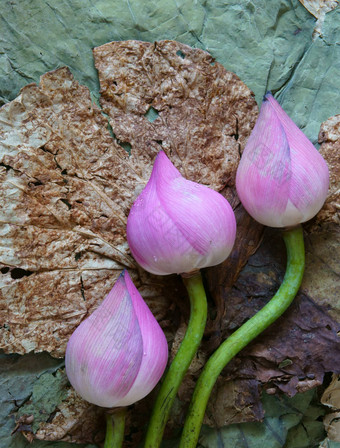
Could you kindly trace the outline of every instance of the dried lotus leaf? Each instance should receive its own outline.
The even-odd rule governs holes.
[[[322,124],[319,134],[319,143],[321,143],[320,152],[326,161],[328,165],[330,176],[330,185],[328,195],[325,204],[317,216],[316,223],[325,222],[333,222],[340,225],[340,160],[339,156],[340,152],[340,115],[332,116]]]
[[[122,142],[127,142],[132,146],[130,161],[140,176],[150,173],[154,156],[160,149],[164,150],[186,178],[209,186],[221,192],[226,186],[233,187],[236,171],[240,156],[240,147],[244,146],[257,117],[257,107],[252,93],[235,74],[227,71],[206,52],[172,41],[162,41],[153,43],[134,41],[126,42],[112,42],[94,49],[95,64],[99,74],[101,90],[101,102],[104,112],[108,114],[114,134]],[[228,198],[232,197],[232,192],[228,191]]]
[[[47,351],[56,356],[63,356],[67,340],[76,327],[102,300],[123,268],[127,267],[155,314],[164,320],[164,328],[174,329],[179,320],[174,315],[172,288],[178,290],[177,303],[181,302],[182,289],[177,278],[163,279],[149,275],[137,268],[126,243],[125,227],[127,216],[132,203],[147,181],[156,152],[163,148],[185,176],[220,190],[237,202],[233,185],[240,147],[246,141],[257,115],[257,107],[251,91],[233,74],[228,72],[205,52],[174,42],[166,41],[153,44],[129,41],[104,45],[94,51],[102,85],[103,107],[110,117],[115,139],[109,132],[106,119],[99,108],[92,102],[88,89],[76,82],[68,69],[64,68],[43,75],[39,86],[32,84],[23,88],[18,98],[0,109],[0,179],[2,186],[0,193],[0,212],[2,243],[0,248],[1,282],[1,345],[6,353],[19,353]],[[111,104],[105,87],[108,82],[104,77],[114,73],[126,81],[117,80],[118,87],[128,93],[114,96],[115,101]],[[152,123],[144,115],[152,106],[160,113]],[[131,143],[131,157],[118,142]],[[153,89],[146,88],[148,79],[154,83]],[[186,53],[184,59],[177,52]]]

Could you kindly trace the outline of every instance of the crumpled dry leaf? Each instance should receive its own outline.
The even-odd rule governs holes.
[[[317,20],[314,28],[313,35],[313,39],[322,34],[322,25],[325,19],[325,15],[329,12],[336,8],[339,4],[339,0],[299,0],[303,5]]]
[[[265,387],[268,393],[274,394],[280,390],[291,396],[322,384],[324,373],[329,371],[340,372],[340,351],[338,333],[340,326],[327,314],[325,307],[321,307],[308,296],[300,292],[290,307],[279,320],[242,351],[224,370],[216,385],[206,414],[205,423],[215,427],[245,421],[260,420],[263,416],[263,409],[259,405],[260,387]],[[277,232],[266,230],[264,240],[257,252],[250,259],[232,288],[227,288],[228,299],[226,307],[227,311],[222,322],[221,331],[225,338],[258,310],[273,296],[282,280],[284,269],[284,246]],[[227,401],[220,400],[220,396],[226,395],[225,390],[232,390],[235,400],[230,406]],[[231,381],[230,386],[225,380]],[[226,406],[230,407],[226,413]]]
[[[322,226],[311,224],[312,232],[306,233],[305,241],[306,255],[306,268],[302,284],[302,290],[308,295],[317,299],[318,305],[324,306],[330,316],[339,322],[340,318],[339,288],[340,262],[340,227],[333,223],[326,222]],[[315,222],[319,221],[318,216]]]
[[[107,57],[106,66],[99,69],[116,75],[119,94],[115,95],[115,108],[109,109],[107,94],[103,86],[104,105],[108,113],[114,114],[113,129],[118,138],[132,145],[131,158],[110,135],[105,120],[98,107],[92,104],[88,90],[74,81],[66,68],[42,76],[40,87],[30,85],[23,89],[19,97],[1,109],[2,146],[1,157],[2,246],[0,250],[3,311],[1,320],[8,325],[1,333],[2,345],[6,352],[49,351],[54,355],[63,355],[66,341],[74,329],[107,293],[123,267],[136,268],[125,240],[125,223],[131,204],[149,177],[154,156],[161,146],[187,177],[220,189],[228,184],[232,186],[239,155],[239,147],[245,141],[256,118],[257,107],[250,90],[234,75],[227,72],[206,53],[177,43],[166,42],[154,44],[128,42],[108,44],[94,52],[98,57],[113,47],[118,48],[116,59]],[[148,297],[158,296],[164,283],[157,278],[145,275],[138,281],[136,271],[132,276],[139,286],[144,283],[143,293]],[[151,77],[162,80],[164,91],[139,88]],[[144,115],[150,106],[149,102],[159,109],[159,117],[151,124]],[[147,53],[138,66],[130,70],[135,55],[130,47]],[[123,74],[128,69],[139,79],[124,77],[127,87],[119,77],[119,65]],[[185,60],[178,54],[179,50],[188,53]],[[171,306],[163,300],[163,310]],[[191,111],[184,121],[187,106]],[[125,58],[119,53],[128,50]],[[164,140],[163,146],[156,142],[160,139]]]
[[[340,442],[340,376],[334,375],[331,383],[328,387],[323,394],[321,399],[321,403],[329,407],[331,412],[326,415],[324,419],[325,428],[328,434],[329,439],[336,442]]]
[[[2,185],[0,192],[2,245],[0,249],[1,345],[6,352],[50,351],[54,356],[62,356],[69,336],[79,324],[98,304],[109,290],[122,269],[127,266],[135,282],[171,341],[183,315],[187,315],[188,307],[183,286],[176,277],[154,277],[136,267],[125,240],[125,223],[131,204],[149,177],[154,156],[162,148],[187,177],[220,190],[236,206],[238,202],[234,187],[234,180],[241,147],[248,137],[257,115],[257,107],[251,91],[233,74],[228,72],[206,53],[175,42],[164,41],[153,44],[138,42],[124,42],[109,44],[95,50],[101,80],[105,80],[103,87],[103,105],[111,119],[111,124],[117,139],[111,137],[106,121],[99,108],[92,103],[88,90],[75,81],[68,69],[64,68],[42,75],[40,86],[32,84],[22,89],[20,96],[0,110],[0,181]],[[88,433],[77,430],[76,419],[87,420],[91,413],[90,405],[78,406],[79,414],[74,413],[74,400],[68,397],[38,431],[40,438],[89,441]],[[109,54],[113,47],[117,56],[110,55],[110,64],[101,59],[102,54]],[[130,157],[120,146],[121,142],[132,145]],[[110,73],[116,73],[117,81],[109,88]],[[72,415],[72,429],[62,415]],[[246,226],[244,230],[244,242],[248,239]],[[132,71],[137,53],[139,62]],[[240,269],[244,261],[235,265],[235,269]],[[152,122],[152,112],[158,117]],[[117,95],[111,91],[121,89]]]
[[[321,143],[320,152],[325,159],[328,165],[330,174],[330,184],[328,196],[322,210],[318,213],[316,223],[328,221],[330,222],[334,222],[340,225],[340,160],[339,156],[340,152],[340,114],[339,114],[322,123],[319,135],[319,143]]]
[[[94,49],[95,65],[99,73],[101,101],[104,112],[108,114],[114,134],[119,141],[129,143],[132,147],[130,162],[140,176],[148,176],[151,169],[151,160],[160,149],[165,150],[186,178],[207,185],[219,191],[234,185],[234,179],[240,156],[240,146],[244,146],[246,140],[253,126],[257,114],[253,96],[235,74],[228,72],[207,53],[173,41],[149,42],[128,41],[128,42],[112,42]],[[228,199],[233,197],[226,191]]]

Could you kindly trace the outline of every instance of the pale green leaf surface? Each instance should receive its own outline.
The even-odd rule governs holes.
[[[65,372],[59,370],[54,373],[43,373],[35,383],[34,382],[32,393],[29,402],[20,407],[18,412],[18,416],[27,415],[34,415],[34,420],[32,427],[33,433],[39,428],[39,424],[46,421],[51,413],[55,410],[57,406],[67,395],[65,387],[68,382]]]
[[[321,123],[333,115],[340,113],[339,98],[340,60],[340,7],[327,14],[323,28],[324,32],[323,38],[318,38],[309,44],[286,85],[285,84],[278,95],[278,100],[287,112],[312,140],[316,144]]]
[[[315,446],[315,440],[320,440],[324,434],[322,422],[315,420],[324,412],[321,406],[316,406],[311,403],[315,392],[312,390],[305,393],[296,395],[292,398],[271,396],[265,393],[262,400],[265,412],[265,417],[263,422],[236,424],[218,429],[203,427],[200,439],[200,448],[219,448],[224,446],[230,448],[313,448]]]
[[[77,79],[88,86],[96,98],[100,92],[93,61],[91,49],[109,41],[134,39],[150,41],[165,39],[172,39],[207,50],[228,69],[235,72],[255,93],[259,103],[267,89],[280,93],[279,98],[286,109],[312,140],[316,142],[319,124],[338,111],[334,90],[340,74],[339,37],[339,8],[326,16],[324,37],[312,42],[312,35],[315,19],[297,0],[283,0],[272,2],[258,0],[246,2],[217,0],[153,0],[146,2],[139,0],[114,1],[104,0],[56,0],[51,2],[40,0],[27,0],[24,5],[20,2],[5,2],[0,12],[0,101],[7,102],[15,97],[21,87],[30,82],[38,82],[42,73],[67,64]]]
[[[60,395],[64,394],[60,387],[61,383],[65,381],[58,369],[63,365],[62,361],[54,359],[50,356],[46,354],[31,354],[23,356],[13,355],[8,356],[0,355],[0,448],[43,448],[47,447],[68,448],[75,444],[36,441],[31,445],[20,433],[11,434],[15,427],[15,420],[19,415],[28,414],[33,414],[36,422],[42,421],[48,417],[47,412],[51,412],[55,410],[56,404],[60,399]],[[38,407],[33,405],[38,403]],[[86,448],[91,448],[89,444]]]

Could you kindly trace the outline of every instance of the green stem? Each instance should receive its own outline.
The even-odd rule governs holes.
[[[197,382],[184,427],[180,444],[180,448],[194,448],[197,444],[208,400],[214,385],[220,373],[230,360],[257,336],[283,314],[293,300],[300,286],[303,277],[305,257],[304,252],[303,232],[301,226],[285,232],[283,236],[287,251],[287,267],[283,282],[274,297],[261,310],[245,323],[228,338],[221,345],[208,360]]]
[[[200,272],[198,274],[192,277],[183,279],[189,295],[191,308],[190,317],[186,333],[178,351],[167,372],[156,400],[148,427],[145,444],[145,448],[159,448],[165,427],[175,398],[179,387],[188,368],[199,346],[205,329],[207,314],[207,302],[205,292]]]
[[[105,439],[104,448],[121,448],[123,445],[125,425],[126,408],[120,408],[116,410],[111,414],[107,413],[106,416],[106,421],[107,425],[106,430],[106,435]]]

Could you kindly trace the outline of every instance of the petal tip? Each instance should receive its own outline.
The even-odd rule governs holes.
[[[270,97],[273,97],[272,93],[269,89],[263,97],[263,102],[268,101]]]

